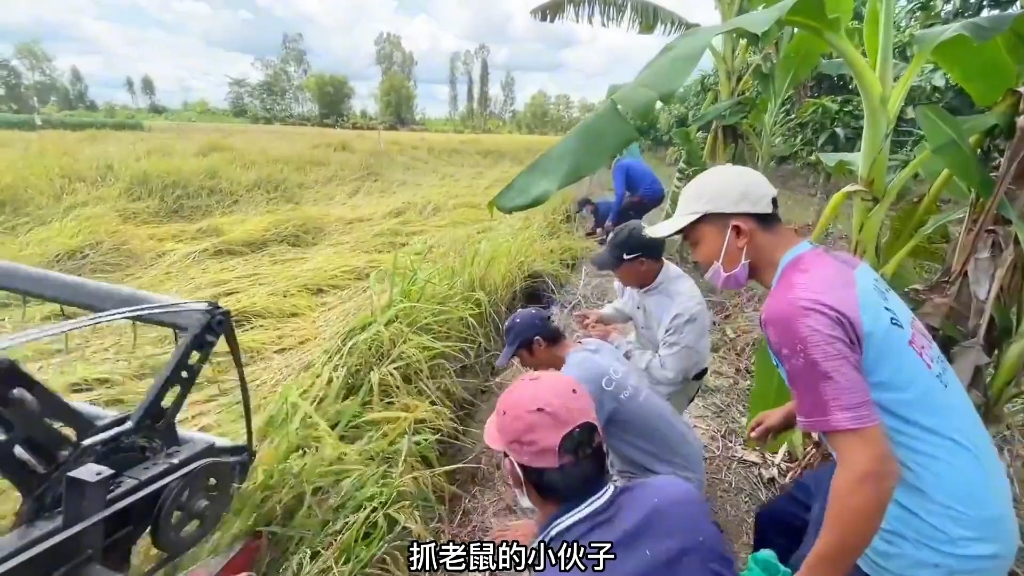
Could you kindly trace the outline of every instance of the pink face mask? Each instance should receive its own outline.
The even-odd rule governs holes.
[[[717,288],[721,290],[739,290],[743,288],[748,284],[749,278],[749,260],[746,259],[745,254],[746,249],[744,247],[741,259],[741,263],[733,270],[729,272],[725,272],[721,263],[731,235],[731,227],[728,233],[719,258],[711,267],[705,275],[705,279]]]

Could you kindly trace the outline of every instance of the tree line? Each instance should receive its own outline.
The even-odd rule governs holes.
[[[462,132],[512,131],[541,134],[565,133],[596,106],[585,99],[575,100],[567,94],[551,95],[543,91],[534,93],[521,110],[517,109],[515,76],[512,71],[506,71],[499,85],[499,94],[492,95],[489,59],[490,49],[484,42],[474,48],[451,53],[449,61],[448,115],[444,118],[430,118],[418,105],[416,70],[418,62],[414,53],[404,46],[400,35],[382,30],[374,40],[375,62],[380,74],[373,98],[377,110],[354,110],[355,90],[347,76],[312,70],[301,33],[283,35],[277,58],[260,58],[252,62],[259,78],[229,78],[226,101],[231,115],[259,123],[322,125],[350,128],[408,129],[417,126]]]
[[[89,93],[90,88],[79,68],[73,64],[66,72],[58,68],[52,55],[44,49],[39,40],[17,43],[10,55],[0,56],[0,113],[25,114],[79,111],[98,112],[101,108]],[[146,99],[148,112],[161,113],[167,110],[157,102],[155,82],[147,73],[139,78],[138,83],[130,76],[126,77],[125,84],[133,103],[137,108],[139,94]]]
[[[148,73],[137,79],[127,75],[122,84],[131,106],[96,102],[81,71],[74,64],[66,71],[59,69],[52,54],[38,41],[18,43],[9,56],[0,56],[0,113],[27,114],[55,114],[112,118],[158,120],[225,121],[316,126],[356,129],[415,129],[462,132],[514,132],[536,134],[564,134],[595,108],[596,103],[539,90],[517,108],[516,81],[513,71],[505,71],[494,94],[491,89],[490,48],[485,44],[450,54],[448,112],[445,117],[430,118],[418,104],[415,54],[404,46],[400,35],[382,31],[375,39],[375,63],[380,73],[372,99],[376,108],[355,110],[356,91],[348,76],[313,69],[302,33],[283,33],[277,56],[253,59],[254,77],[228,77],[224,108],[218,108],[203,100],[182,103],[174,109],[158,99],[156,83]]]

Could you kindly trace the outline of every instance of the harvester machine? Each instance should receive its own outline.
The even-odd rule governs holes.
[[[216,530],[249,471],[255,456],[250,401],[239,349],[229,311],[213,302],[187,301],[0,260],[0,291],[20,295],[23,300],[41,300],[85,311],[77,317],[0,336],[0,474],[22,497],[11,531],[0,537],[0,576],[112,576],[130,574],[176,574],[228,576],[251,573],[263,540],[258,536],[237,545],[217,559],[185,571],[180,568],[184,558]],[[8,349],[118,320],[153,325],[172,330],[176,344],[165,366],[157,373],[141,404],[130,412],[118,413],[90,404],[71,401],[44,384],[23,365],[6,356]],[[199,375],[221,338],[226,340],[238,377],[246,437],[242,443],[179,428],[175,421]],[[6,313],[17,314],[17,296],[8,296],[7,307],[0,307],[0,324]],[[133,565],[133,557],[145,557],[147,566]]]

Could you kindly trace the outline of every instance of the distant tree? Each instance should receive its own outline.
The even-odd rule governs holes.
[[[191,104],[192,110],[199,114],[206,114],[211,112],[212,108],[208,101],[204,99],[200,99]]]
[[[157,104],[157,96],[155,84],[151,76],[147,73],[142,76],[139,82],[139,88],[143,97],[147,99],[149,106],[152,107]]]
[[[30,101],[30,96],[27,92],[22,73],[10,59],[0,58],[0,112],[11,113],[30,113],[34,108]]]
[[[543,90],[539,90],[531,95],[522,108],[522,112],[517,119],[519,122],[519,130],[533,134],[544,134],[551,133],[555,127],[553,122],[551,107],[552,103],[551,96]]]
[[[70,109],[80,109],[94,111],[99,110],[96,102],[89,97],[89,87],[80,70],[73,64],[69,70],[68,81],[68,96],[70,105]]]
[[[448,80],[449,86],[448,96],[449,118],[454,121],[457,118],[459,109],[458,100],[458,84],[459,70],[461,54],[457,51],[451,53],[449,61],[449,76]]]
[[[499,110],[499,115],[504,122],[509,122],[516,105],[516,98],[515,79],[511,71],[506,71],[505,75],[500,84],[501,96],[501,104]]]
[[[304,44],[304,37],[301,33],[285,34],[281,37],[280,54],[276,62],[278,69],[280,81],[286,86],[290,103],[289,110],[289,116],[301,116],[305,115],[310,103],[310,96],[305,90],[306,80],[311,72],[311,67]]]
[[[305,87],[315,105],[318,117],[322,120],[335,119],[346,121],[352,114],[352,102],[355,92],[348,78],[343,75],[318,73],[312,75],[306,80]]]
[[[580,98],[576,103],[576,122],[587,116],[596,110],[596,104],[591,102],[585,98]]]
[[[133,107],[138,108],[137,93],[134,79],[130,75],[125,77],[124,83],[124,87],[130,98]]]
[[[466,81],[466,96],[464,117],[467,123],[472,124],[475,118],[475,112],[474,107],[475,103],[474,92],[474,82],[473,75],[475,63],[474,53],[468,49],[463,52],[462,59],[462,68]]]
[[[379,118],[386,123],[398,127],[404,127],[412,125],[416,119],[416,91],[411,81],[401,71],[393,70],[380,82],[377,94]]]
[[[228,108],[232,116],[239,118],[248,117],[250,108],[249,103],[252,88],[248,79],[242,78],[235,78],[228,76],[228,92],[226,98]]]
[[[488,117],[491,107],[491,102],[489,90],[489,69],[488,58],[490,54],[490,49],[486,44],[480,43],[474,51],[474,57],[479,63],[479,80],[477,88],[477,100],[476,111],[479,118],[479,123],[481,128],[485,128],[488,121]]]
[[[415,68],[417,64],[414,54],[403,46],[401,36],[391,32],[380,32],[374,41],[375,49],[375,63],[380,68],[382,81],[393,71],[397,71],[403,76],[415,87]]]
[[[576,123],[576,110],[575,103],[568,94],[557,94],[553,99],[551,105],[551,118],[554,123],[554,128],[556,132],[561,133],[567,132]]]
[[[34,40],[27,42],[22,42],[15,45],[12,59],[20,68],[28,94],[34,109],[39,109],[46,106],[55,98],[63,85],[52,55],[47,52],[38,40]]]

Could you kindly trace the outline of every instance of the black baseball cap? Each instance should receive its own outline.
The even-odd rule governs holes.
[[[639,258],[660,259],[664,256],[665,240],[651,237],[645,233],[643,223],[639,220],[631,220],[615,228],[607,239],[604,249],[595,255],[592,259],[592,264],[600,271],[613,271],[626,262]]]
[[[505,323],[504,330],[505,346],[496,363],[497,367],[505,367],[520,348],[537,338],[557,329],[548,310],[537,307],[528,307],[517,310]]]

